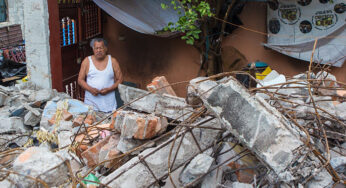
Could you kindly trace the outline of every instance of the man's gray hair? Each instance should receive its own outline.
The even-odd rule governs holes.
[[[108,47],[108,43],[107,40],[106,40],[102,38],[95,38],[91,40],[90,43],[90,47],[93,48],[94,48],[95,41],[96,42],[103,42],[106,47]]]

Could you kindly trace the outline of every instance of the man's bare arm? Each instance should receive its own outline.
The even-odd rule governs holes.
[[[114,90],[118,87],[119,84],[123,82],[123,77],[119,64],[115,58],[112,58],[112,64],[114,75],[114,81],[115,83],[111,86],[107,88],[105,88],[101,90],[101,94],[103,94],[103,95],[108,93]]]
[[[81,66],[80,71],[78,77],[78,83],[83,89],[88,91],[93,95],[95,96],[99,94],[101,92],[95,88],[94,88],[90,86],[86,83],[86,77],[88,70],[89,62],[87,58],[85,58],[82,63]]]

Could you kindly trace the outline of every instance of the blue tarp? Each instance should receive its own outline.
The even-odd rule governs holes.
[[[170,22],[174,23],[178,21],[179,17],[178,12],[171,7],[165,10],[161,8],[161,3],[165,3],[166,5],[170,5],[171,0],[93,0],[98,6],[115,19],[126,26],[132,29],[141,33],[162,36],[164,37],[174,35],[174,33],[156,33],[163,29]]]

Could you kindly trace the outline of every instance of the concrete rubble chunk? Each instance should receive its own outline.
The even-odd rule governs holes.
[[[47,183],[49,187],[59,186],[67,181],[68,181],[68,168],[62,159],[44,147],[31,147],[26,150],[18,156],[18,158],[14,161],[13,166],[13,170],[24,173],[33,177],[37,177],[43,180]],[[28,178],[21,176],[14,176],[14,179],[20,187],[34,187],[34,181]],[[39,184],[39,188],[44,186]]]
[[[159,77],[155,77],[150,84],[147,85],[147,90],[151,92],[153,92],[154,91],[158,94],[166,94],[174,96],[177,96],[172,87],[167,80],[165,76],[157,76]],[[161,89],[159,89],[160,87]],[[160,90],[156,90],[158,89]]]
[[[122,137],[127,138],[141,139],[141,140],[145,139],[149,139],[163,133],[166,129],[168,125],[167,119],[164,117],[160,117],[162,118],[149,114],[145,114],[128,111],[119,111],[116,113],[116,117],[114,123],[114,127],[120,132]]]
[[[250,184],[243,183],[237,182],[233,182],[232,184],[232,188],[252,188],[254,187]]]
[[[23,121],[23,119],[19,117],[12,117],[6,118],[4,117],[0,117],[0,133],[12,133],[10,132],[17,133],[24,133],[28,131],[28,128],[25,127]]]
[[[142,140],[136,140],[134,139],[121,137],[119,142],[117,146],[117,149],[123,153],[126,153],[139,146],[143,145],[146,142]],[[138,150],[132,153],[133,154],[138,154],[143,150],[154,145],[154,142],[151,143],[153,144],[149,144],[146,148],[145,146],[142,150]]]
[[[29,111],[24,117],[24,124],[26,125],[35,126],[40,122],[41,116],[38,116],[31,111]]]
[[[14,143],[15,144],[19,146],[23,146],[28,141],[29,137],[30,136],[23,136],[23,133],[17,133],[13,134],[2,134],[0,137],[1,137],[0,142],[0,146],[4,146],[8,147],[9,145]]]
[[[33,82],[29,81],[27,82],[23,82],[19,84],[16,84],[14,88],[19,91],[24,90],[34,90],[38,89],[37,87]]]
[[[294,174],[292,164],[302,157],[301,153],[296,152],[303,148],[304,144],[299,137],[298,130],[287,121],[275,108],[271,106],[261,98],[250,94],[239,82],[230,76],[229,79],[220,83],[210,81],[212,84],[197,82],[205,78],[197,78],[189,82],[200,96],[203,101],[205,106],[221,121],[223,125],[263,162],[270,168],[271,168],[281,181],[289,182],[295,179],[299,178],[299,174]],[[308,173],[313,173],[312,170]]]
[[[139,187],[137,188],[147,187],[151,184],[155,182],[155,180],[152,174],[144,164],[140,162],[140,158],[143,158],[146,163],[151,170],[157,178],[167,175],[168,165],[168,158],[174,137],[173,136],[165,142],[160,145],[156,147],[147,149],[142,152],[136,157],[135,157],[101,180],[101,183],[107,184],[111,187]],[[173,166],[173,170],[177,168],[193,158],[199,153],[199,149],[196,145],[191,133],[187,132],[185,135]],[[213,143],[218,137],[221,132],[217,130],[194,128],[192,131],[200,145],[201,149],[205,149]],[[210,121],[203,124],[204,126],[215,127],[220,128],[220,124],[216,119]],[[180,137],[176,139],[176,143],[173,147],[172,154],[174,156],[178,149],[178,144],[182,138],[180,134]],[[136,164],[133,168],[128,169],[131,165]],[[114,179],[118,174],[122,174],[118,178]],[[196,123],[204,121],[206,119],[202,119]],[[172,165],[173,158],[172,156],[171,161]]]
[[[6,100],[8,96],[6,93],[0,92],[0,107],[4,105]]]
[[[63,131],[59,133],[58,136],[58,143],[59,141],[58,146],[59,148],[63,148],[68,146],[72,144],[71,138],[73,135],[73,133],[69,131]]]
[[[152,113],[159,116],[163,116],[168,118],[175,119],[182,121],[187,118],[191,114],[192,108],[186,104],[185,99],[164,94],[162,95],[155,94],[151,94],[147,91],[127,86],[120,84],[119,86],[119,90],[121,97],[125,104],[129,103],[136,100],[136,101],[129,105],[130,108],[148,113]],[[144,97],[138,100],[135,99],[141,98],[139,97]]]
[[[32,93],[29,97],[29,100],[33,102],[39,101],[44,102],[48,101],[54,97],[55,97],[54,94],[53,90],[49,89],[43,89],[36,91]]]
[[[194,158],[193,158],[187,166],[182,172],[179,179],[182,184],[185,185],[190,183],[194,181],[200,176],[206,174],[209,170],[214,161],[214,158],[210,157],[209,155],[203,154],[199,154]]]

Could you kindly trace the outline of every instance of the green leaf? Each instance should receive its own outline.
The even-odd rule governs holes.
[[[169,7],[166,5],[167,4],[162,3],[161,4],[161,8],[165,10]]]
[[[186,43],[192,45],[194,44],[194,42],[193,38],[190,38],[186,40]]]

